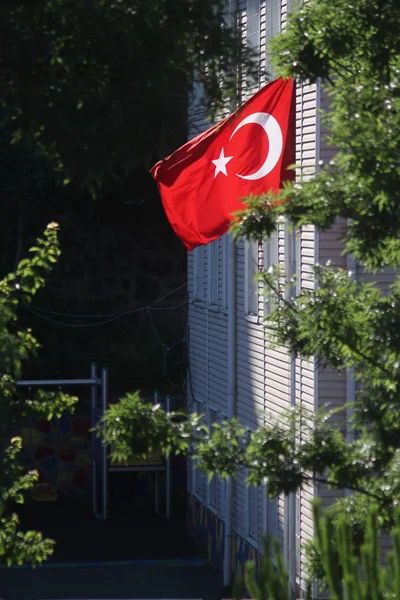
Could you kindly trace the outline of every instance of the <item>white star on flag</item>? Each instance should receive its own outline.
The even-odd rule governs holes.
[[[227,172],[226,167],[227,163],[233,158],[232,156],[226,157],[224,155],[224,149],[222,148],[219,158],[215,160],[212,160],[212,162],[215,166],[216,167],[214,175],[214,179],[219,173],[225,174],[223,175],[227,176]]]

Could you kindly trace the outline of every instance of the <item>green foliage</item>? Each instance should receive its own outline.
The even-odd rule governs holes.
[[[400,596],[400,512],[397,508],[395,519],[396,524],[392,530],[393,551],[388,554],[388,565],[382,566],[379,542],[378,510],[373,506],[369,508],[365,535],[359,552],[357,554],[352,528],[343,516],[336,521],[328,514],[322,519],[319,501],[314,501],[314,520],[316,531],[316,547],[320,557],[320,562],[327,593],[323,595],[331,600],[397,600]],[[264,545],[264,553],[260,569],[256,572],[254,563],[250,561],[246,564],[245,585],[252,598],[259,600],[288,600],[292,597],[283,558],[281,554],[279,540],[274,540],[273,550],[270,539],[266,538]],[[312,586],[308,584],[305,599],[311,599]],[[241,598],[240,587],[236,584],[235,599]],[[271,555],[275,555],[275,565]]]
[[[307,473],[335,488],[352,490],[353,494],[340,500],[329,512],[337,523],[342,517],[354,530],[356,547],[360,547],[366,531],[368,507],[372,501],[379,507],[379,520],[385,530],[392,528],[400,490],[399,372],[400,358],[398,277],[386,294],[374,285],[360,281],[360,272],[364,269],[374,272],[387,268],[398,269],[400,262],[399,244],[400,112],[400,46],[397,34],[400,6],[388,0],[357,0],[351,3],[317,0],[302,5],[290,18],[287,31],[272,42],[275,63],[279,74],[297,78],[300,84],[319,80],[330,101],[329,113],[320,115],[329,133],[325,141],[338,151],[328,165],[321,164],[314,178],[286,185],[274,202],[272,196],[267,197],[251,198],[235,225],[235,235],[267,237],[278,220],[283,218],[296,228],[310,224],[321,230],[329,229],[338,218],[348,222],[342,241],[357,262],[358,281],[354,281],[353,274],[329,265],[315,267],[315,290],[302,290],[296,298],[290,299],[277,274],[262,274],[262,279],[275,301],[276,311],[268,317],[267,328],[272,342],[285,346],[295,355],[317,360],[318,364],[342,371],[350,368],[357,383],[357,398],[352,408],[352,423],[346,425],[345,408],[336,414],[337,428],[333,429],[328,414],[319,416],[314,430],[300,420],[287,457],[293,475]],[[321,556],[311,542],[306,549],[316,575],[321,575]],[[275,491],[288,489],[281,475],[276,483]],[[355,440],[348,442],[346,428],[353,428]]]
[[[0,99],[0,156],[4,145],[6,190],[17,190],[21,187],[9,166],[17,165],[21,168],[25,184],[34,181],[36,190],[55,178],[59,185],[75,184],[95,195],[106,189],[112,189],[139,166],[146,168],[184,142],[187,127],[187,97],[193,83],[194,70],[204,90],[204,102],[210,108],[218,106],[226,95],[232,95],[235,88],[234,64],[240,59],[249,62],[249,52],[242,49],[234,33],[224,23],[225,2],[221,0],[121,0],[117,2],[107,0],[72,3],[67,0],[47,0],[40,2],[5,0],[0,9],[0,86],[5,92]],[[225,73],[224,83],[221,87],[221,72]]]
[[[291,18],[287,33],[272,42],[276,64],[280,73],[296,77],[301,81],[322,79],[329,94],[331,109],[324,119],[330,132],[327,141],[339,150],[334,159],[309,182],[297,182],[288,188],[286,197],[292,199],[282,210],[297,225],[312,223],[324,229],[332,225],[336,217],[352,219],[347,238],[347,249],[364,265],[371,269],[399,265],[399,237],[398,182],[400,174],[399,142],[400,120],[400,50],[398,32],[400,5],[390,0],[357,0],[349,5],[345,0],[341,0],[333,5],[329,0],[318,0],[310,4],[304,4]]]
[[[21,428],[25,419],[31,416],[49,418],[61,415],[65,409],[72,410],[78,399],[59,392],[46,392],[38,389],[33,399],[28,399],[18,391],[14,381],[22,376],[24,364],[35,355],[39,346],[31,331],[25,330],[18,326],[18,308],[21,303],[29,303],[34,295],[44,284],[45,278],[60,254],[57,235],[58,225],[51,222],[38,242],[30,251],[30,258],[22,260],[15,272],[8,275],[0,282],[0,362],[1,366],[0,387],[0,564],[21,564],[25,562],[35,565],[46,559],[52,553],[54,542],[44,538],[39,531],[20,531],[18,516],[12,512],[15,505],[24,503],[24,495],[32,489],[38,479],[37,471],[24,472],[19,456],[23,448],[22,439],[14,433]]]
[[[193,456],[204,472],[208,473],[210,478],[213,472],[217,472],[221,477],[226,478],[230,476],[234,476],[239,465],[246,465],[246,449],[247,431],[236,418],[229,421],[224,421],[220,424],[214,423],[210,431],[204,424],[202,427],[202,435],[194,440],[193,449]]]
[[[259,484],[267,482],[270,495],[292,492],[304,483],[321,482],[333,488],[350,490],[352,494],[343,498],[327,514],[326,529],[307,549],[315,576],[326,578],[334,598],[339,594],[337,567],[341,567],[348,597],[372,598],[395,597],[399,572],[397,564],[389,582],[376,567],[376,516],[370,517],[370,506],[377,507],[380,525],[387,531],[394,527],[394,543],[398,544],[396,508],[400,494],[400,277],[386,293],[359,277],[363,269],[375,272],[389,267],[395,271],[400,265],[400,39],[398,33],[400,4],[391,0],[314,1],[302,4],[289,18],[288,29],[271,43],[278,75],[297,78],[299,84],[320,81],[323,92],[330,96],[330,112],[321,116],[329,133],[325,141],[338,151],[328,165],[320,164],[313,179],[298,177],[294,184],[286,184],[278,196],[270,194],[250,198],[232,227],[237,237],[265,239],[283,222],[295,228],[312,224],[318,231],[327,230],[339,219],[348,224],[343,239],[346,254],[350,252],[357,263],[358,280],[354,281],[353,274],[329,264],[315,266],[315,289],[304,289],[294,298],[286,291],[294,283],[278,270],[260,275],[272,296],[274,309],[267,319],[266,328],[271,343],[286,347],[292,355],[315,360],[316,364],[342,371],[350,369],[357,383],[357,398],[352,406],[310,415],[298,409],[241,440],[241,433],[231,446],[229,424],[193,437],[193,443],[187,445],[204,470],[231,475],[242,465],[249,469],[249,482]],[[375,591],[372,597],[355,577],[353,554],[359,552],[364,570],[364,578]],[[348,548],[340,563],[333,560],[330,537],[335,530],[338,551]],[[346,408],[352,408],[352,423],[346,422]],[[348,427],[354,431],[354,441],[348,439]],[[178,447],[181,442],[177,439],[169,444]],[[133,417],[126,415],[131,428]]]
[[[248,561],[245,568],[245,585],[252,598],[256,600],[290,600],[292,595],[288,583],[288,578],[284,560],[280,551],[280,545],[277,539],[272,540],[267,536],[264,542],[264,552],[261,567],[257,573],[254,562]],[[276,566],[272,560],[272,552],[276,558]],[[309,600],[312,596],[308,593],[305,600]],[[236,599],[241,596],[235,596]]]
[[[356,600],[370,600],[397,599],[400,595],[400,551],[399,543],[400,527],[400,513],[397,508],[394,515],[395,525],[392,530],[393,551],[388,554],[388,566],[382,566],[382,559],[379,541],[378,509],[374,504],[368,508],[367,523],[361,545],[355,544],[353,529],[342,513],[335,521],[329,513],[323,518],[320,517],[320,503],[314,502],[314,520],[316,532],[316,547],[319,554],[326,582],[330,591],[332,600],[340,600],[348,598]]]
[[[3,561],[8,567],[14,564],[21,565],[28,562],[34,566],[43,562],[52,554],[54,547],[54,542],[48,538],[44,538],[40,532],[32,530],[24,532],[18,529],[19,521],[17,515],[14,513],[7,518],[0,518],[0,565]]]
[[[148,457],[150,453],[161,451],[167,454],[173,450],[175,453],[186,452],[189,447],[191,434],[199,435],[202,429],[197,415],[193,415],[190,420],[183,420],[181,414],[173,412],[167,414],[160,406],[141,400],[138,393],[128,394],[116,404],[111,405],[100,422],[95,428],[98,436],[103,438],[104,442],[110,444],[112,457],[117,460],[126,460],[132,457]]]
[[[201,415],[194,413],[187,415],[181,412],[166,413],[162,407],[141,399],[138,393],[128,394],[117,403],[110,406],[102,420],[97,424],[94,430],[110,448],[110,456],[117,461],[123,461],[138,457],[147,459],[153,452],[161,452],[166,455],[170,453],[189,453],[197,460],[204,472],[216,471],[223,477],[234,475],[239,462],[245,465],[246,429],[235,419],[230,422],[225,421],[221,424],[214,424],[211,432],[204,423]]]

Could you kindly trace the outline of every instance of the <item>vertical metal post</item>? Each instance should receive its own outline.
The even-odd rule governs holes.
[[[109,506],[108,487],[108,472],[109,468],[108,463],[108,446],[103,442],[102,451],[102,517],[104,521],[108,519]],[[108,406],[108,370],[103,367],[101,375],[101,407],[103,418]]]
[[[171,456],[170,452],[166,461],[166,473],[165,477],[166,497],[166,518],[170,519],[171,513],[171,487],[172,471]],[[166,412],[169,413],[171,412],[171,399],[169,395],[166,398]]]
[[[96,435],[93,431],[91,434],[92,462],[92,507],[93,515],[96,516],[97,510],[96,490],[97,486],[96,473],[95,446],[96,448]],[[90,387],[91,422],[92,428],[95,423],[95,411],[97,403],[97,384],[93,383]],[[96,363],[91,363],[90,374],[90,379],[97,379],[97,367]]]
[[[155,510],[156,514],[159,514],[159,472],[157,469],[154,473],[155,477]],[[154,406],[155,404],[156,406],[159,402],[159,394],[158,390],[154,390],[153,399]]]

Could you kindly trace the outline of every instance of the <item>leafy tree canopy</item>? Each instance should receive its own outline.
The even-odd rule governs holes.
[[[58,227],[53,222],[47,228],[35,247],[31,248],[30,257],[21,261],[15,272],[9,274],[0,281],[0,363],[1,367],[0,382],[0,564],[40,563],[52,553],[54,544],[52,540],[43,537],[42,532],[21,530],[19,519],[15,511],[16,505],[24,503],[25,494],[37,484],[38,472],[22,461],[20,455],[23,448],[23,441],[19,434],[24,425],[30,417],[50,419],[61,416],[64,410],[72,410],[78,398],[70,396],[59,391],[53,392],[37,390],[33,397],[28,399],[16,386],[16,380],[21,377],[25,363],[37,353],[39,346],[30,329],[19,327],[17,321],[17,313],[20,303],[30,303],[36,292],[44,285],[45,278],[60,255],[57,235]]]
[[[0,124],[0,135],[7,159],[10,143],[14,146],[19,167],[26,173],[26,158],[33,163],[28,176],[40,169],[40,181],[49,177],[66,184],[71,181],[95,194],[100,187],[115,185],[115,181],[124,179],[138,166],[146,168],[184,141],[187,122],[186,104],[195,71],[203,85],[205,102],[209,107],[218,105],[224,96],[233,92],[233,81],[228,76],[221,85],[221,71],[230,72],[240,53],[235,34],[226,26],[224,16],[225,2],[212,0],[88,0],[76,3],[69,0],[44,0],[37,2],[5,0],[0,7]]]

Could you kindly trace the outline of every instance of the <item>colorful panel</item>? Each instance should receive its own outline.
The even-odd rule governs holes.
[[[232,566],[234,573],[239,574],[243,579],[245,565],[247,561],[251,561],[255,562],[257,570],[260,567],[262,556],[250,543],[235,532],[233,532],[233,549]]]
[[[188,494],[188,509],[187,520],[189,533],[193,536],[197,543],[203,547],[207,548],[208,554],[208,559],[212,567],[216,568],[222,573],[223,567],[225,523],[216,516],[212,511],[208,509],[196,498],[192,494]],[[255,561],[257,570],[260,566],[262,557],[250,543],[233,531],[232,550],[232,568],[234,573],[243,577],[245,564],[249,560]]]
[[[224,536],[225,526],[224,522],[215,515],[215,513],[208,509],[192,495],[188,494],[188,512],[187,519],[189,532],[200,546],[207,548],[209,562],[213,568],[217,568],[222,573],[224,552]]]
[[[91,422],[89,417],[78,413],[72,414],[65,412],[60,419],[53,419],[49,421],[44,419],[34,420],[27,424],[20,433],[24,442],[23,452],[24,467],[28,470],[34,468],[39,471],[39,481],[43,484],[51,484],[62,494],[67,494],[78,498],[89,497],[92,459],[90,433]]]

